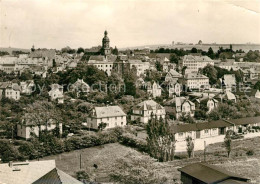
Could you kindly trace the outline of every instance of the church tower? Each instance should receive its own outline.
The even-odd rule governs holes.
[[[111,54],[111,51],[109,43],[110,41],[107,35],[108,34],[106,30],[104,33],[104,38],[102,40],[102,54],[106,56]]]

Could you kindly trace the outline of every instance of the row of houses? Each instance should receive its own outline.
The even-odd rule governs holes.
[[[175,134],[175,140],[178,141],[185,141],[187,137],[191,137],[193,140],[200,139],[208,138],[212,138],[212,137],[217,140],[222,135],[221,139],[219,139],[219,143],[223,141],[223,135],[225,135],[228,130],[231,130],[237,133],[242,133],[251,127],[255,127],[260,126],[260,116],[256,117],[249,117],[237,119],[221,120],[192,124],[187,124],[173,125],[171,128],[172,130]]]

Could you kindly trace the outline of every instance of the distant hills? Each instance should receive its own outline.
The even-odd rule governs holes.
[[[9,48],[0,47],[0,51],[4,52],[8,52],[10,54],[14,51],[30,52],[30,49],[15,48],[7,47]]]

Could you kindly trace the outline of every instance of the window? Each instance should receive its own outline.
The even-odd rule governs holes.
[[[121,122],[121,125],[123,125],[123,122]]]
[[[209,130],[208,129],[203,131],[205,132],[203,133],[208,134]]]
[[[181,137],[183,136],[183,133],[178,133],[178,136]]]
[[[117,117],[115,117],[115,120],[117,120]]]

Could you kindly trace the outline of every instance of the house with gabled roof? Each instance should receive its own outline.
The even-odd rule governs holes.
[[[58,103],[64,103],[63,88],[64,87],[58,84],[52,84],[51,86],[51,90],[49,91],[49,95],[52,101],[56,101],[56,99]]]
[[[20,86],[16,83],[12,83],[11,81],[7,82],[0,82],[0,94],[1,92],[0,96],[1,98],[4,97],[11,99],[13,99],[17,101],[20,100],[20,94],[21,90]]]
[[[170,69],[170,71],[166,74],[165,78],[165,82],[177,81],[178,79],[182,77],[182,75],[175,70],[174,69]]]
[[[162,89],[160,85],[158,83],[154,82],[151,86],[150,84],[152,83],[148,83],[147,88],[147,93],[151,94],[153,98],[160,97],[161,95]]]
[[[103,107],[96,107],[92,109],[92,111],[87,118],[86,126],[89,128],[94,129],[98,129],[100,124],[103,123],[107,124],[106,125],[105,129],[113,128],[118,127],[122,127],[126,125],[126,115],[124,111],[118,106],[105,106]]]
[[[77,79],[77,81],[73,84],[71,86],[70,90],[76,92],[77,96],[81,95],[79,94],[81,93],[85,94],[85,95],[90,92],[90,87],[87,83],[82,80],[84,79]]]
[[[147,100],[138,104],[132,108],[131,117],[131,121],[139,121],[142,123],[148,123],[148,122],[151,118],[153,115],[155,118],[155,115],[158,119],[161,118],[165,119],[165,108],[159,104],[157,103],[153,100]]]

